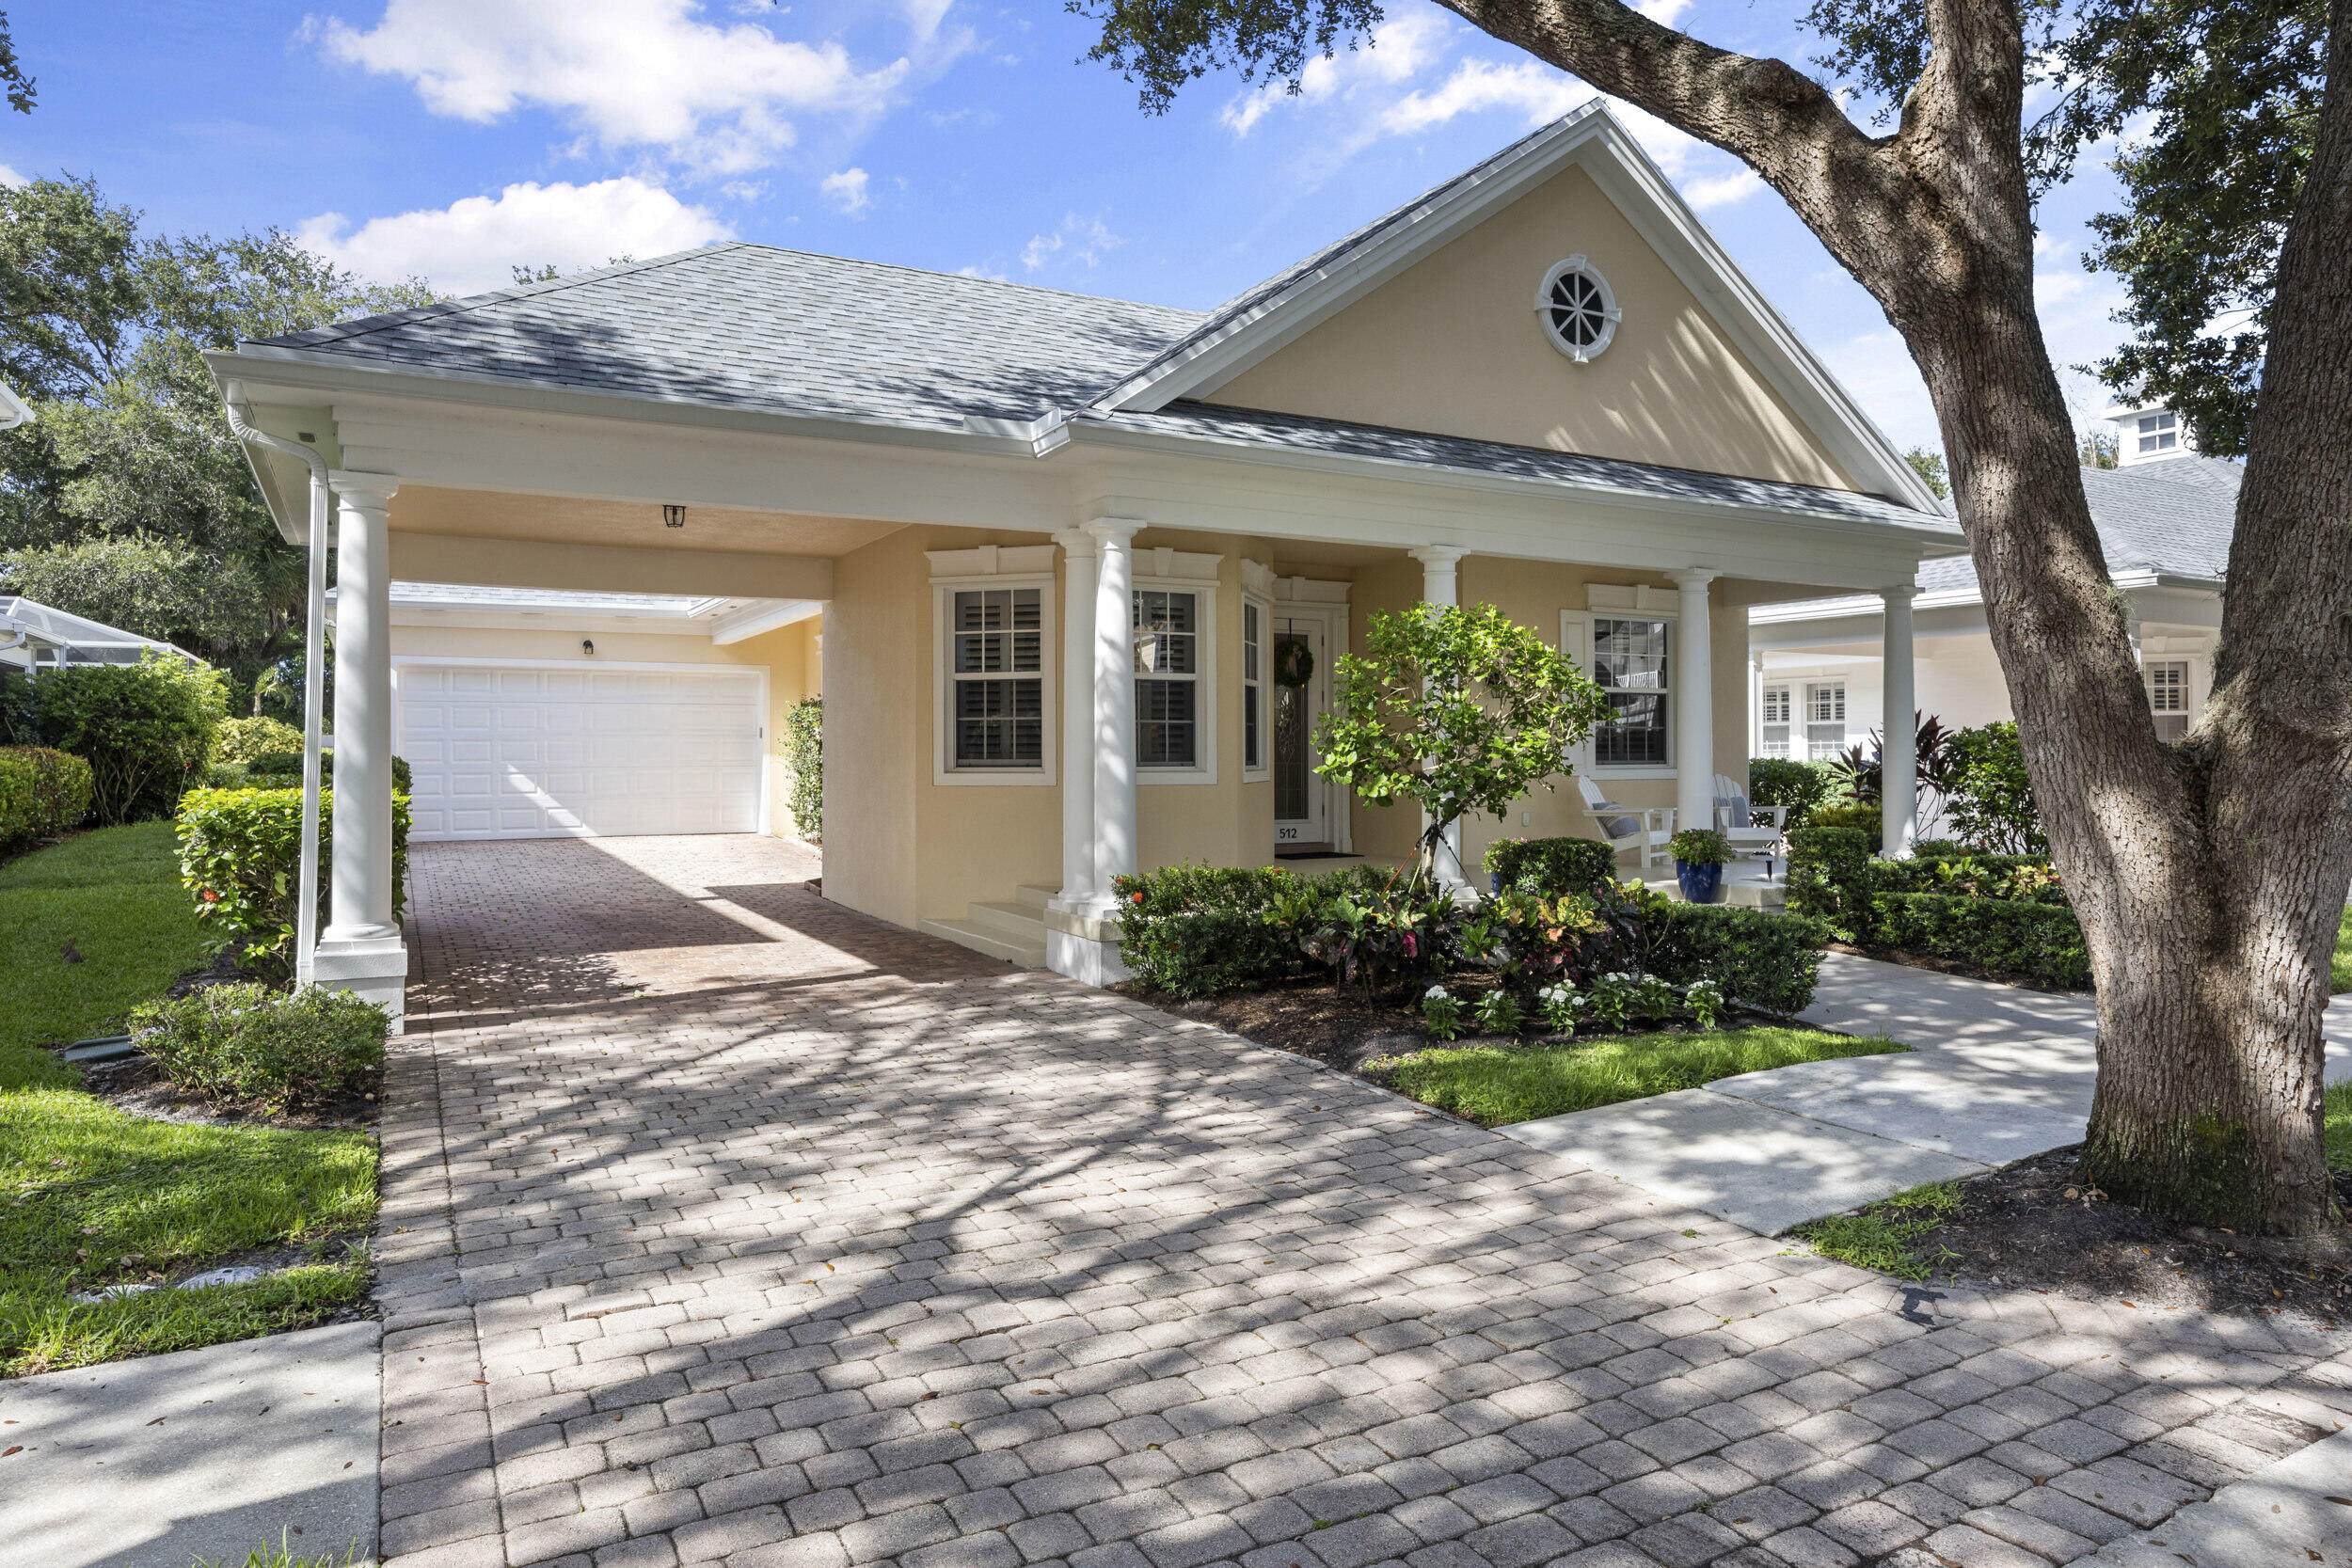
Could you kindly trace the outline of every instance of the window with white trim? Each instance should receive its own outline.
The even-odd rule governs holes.
[[[1772,758],[1788,758],[1790,753],[1790,730],[1792,710],[1791,689],[1788,684],[1765,685],[1760,692],[1760,755]]]
[[[2157,736],[2169,743],[2185,737],[2190,723],[2188,663],[2184,660],[2157,660],[2145,663],[2143,673]]]
[[[947,673],[947,705],[950,739],[949,767],[956,771],[1041,770],[1044,753],[1044,591],[1042,588],[955,588],[948,598],[948,626],[951,650]]]
[[[1672,622],[1664,618],[1595,613],[1591,621],[1592,673],[1613,710],[1611,718],[1594,729],[1592,739],[1594,763],[1598,767],[1662,767],[1670,762],[1669,719],[1670,675],[1668,654]]]
[[[1245,777],[1265,777],[1270,773],[1265,635],[1270,617],[1270,606],[1253,596],[1245,596],[1243,603],[1243,754]]]
[[[2136,432],[2138,454],[2151,454],[2177,450],[2179,443],[2178,417],[2169,410],[2137,416]]]
[[[1191,770],[1201,767],[1200,592],[1196,590],[1138,588],[1134,591],[1132,619],[1136,680],[1136,763],[1137,768]]]
[[[1581,254],[1568,257],[1549,269],[1537,289],[1534,305],[1548,340],[1558,351],[1579,364],[1584,364],[1607,350],[1623,317],[1605,277]]]
[[[1840,680],[1807,684],[1805,713],[1807,755],[1810,760],[1834,760],[1846,746],[1846,683]]]

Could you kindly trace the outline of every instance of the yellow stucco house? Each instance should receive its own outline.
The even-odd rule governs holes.
[[[1406,854],[1419,824],[1348,798],[1315,775],[1310,737],[1334,660],[1361,640],[1367,617],[1422,602],[1487,601],[1554,638],[1609,687],[1621,715],[1574,759],[1615,800],[1709,819],[1717,772],[1745,769],[1749,609],[1833,594],[1883,593],[1890,710],[1909,659],[1909,594],[1921,561],[1961,551],[1960,533],[1881,433],[1737,268],[1621,126],[1598,104],[1561,119],[1208,314],[735,243],[252,344],[211,357],[282,528],[303,537],[307,459],[319,458],[339,515],[334,905],[318,973],[394,1004],[405,961],[389,911],[389,755],[408,757],[424,836],[783,828],[768,755],[777,712],[821,683],[826,707],[825,895],[852,908],[1095,979],[1117,972],[1107,889],[1120,872],[1184,860],[1256,865],[1285,853]],[[1496,835],[1594,832],[1571,787],[1464,833],[1470,865]],[[662,794],[717,790],[712,812]]]

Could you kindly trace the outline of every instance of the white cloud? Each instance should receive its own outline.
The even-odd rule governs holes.
[[[721,177],[771,165],[798,140],[797,119],[816,115],[862,126],[895,103],[916,67],[907,56],[866,70],[837,41],[812,44],[778,37],[766,26],[744,21],[722,26],[701,19],[699,0],[389,0],[380,22],[363,32],[336,18],[310,26],[327,55],[337,60],[408,80],[432,112],[486,125],[528,105],[553,111],[608,150],[651,149],[699,173]],[[921,2],[911,7],[920,43],[960,51],[961,42],[930,39],[946,6]]]
[[[975,264],[968,264],[957,269],[957,276],[971,278],[1002,282],[1009,281],[1004,274],[985,269]]]
[[[1336,99],[1355,99],[1364,88],[1401,84],[1421,73],[1446,47],[1451,27],[1434,13],[1416,11],[1388,20],[1375,29],[1365,46],[1311,61],[1301,72],[1298,92],[1292,95],[1284,83],[1268,84],[1233,101],[1222,111],[1221,119],[1238,135],[1246,135],[1270,112],[1288,102],[1315,103]]]
[[[1124,244],[1122,239],[1108,229],[1099,217],[1082,218],[1074,212],[1067,214],[1058,229],[1034,236],[1022,250],[1022,261],[1026,271],[1035,272],[1058,256],[1081,262],[1088,268],[1095,267],[1102,256]]]
[[[863,212],[871,202],[867,193],[868,174],[861,167],[853,167],[826,176],[820,182],[820,189],[844,214],[854,216]]]
[[[299,243],[363,277],[383,281],[421,276],[444,292],[464,294],[509,286],[512,266],[551,263],[567,272],[601,264],[624,253],[643,260],[730,237],[726,226],[714,215],[633,176],[588,183],[512,183],[495,197],[466,198],[447,207],[371,219],[352,230],[345,215],[328,212],[297,226]]]
[[[1590,86],[1535,59],[1454,56],[1456,43],[1473,35],[1431,11],[1415,11],[1387,22],[1375,33],[1373,48],[1311,61],[1294,96],[1278,85],[1244,96],[1228,104],[1220,117],[1236,136],[1247,136],[1269,115],[1289,104],[1343,112],[1346,124],[1338,135],[1318,138],[1307,157],[1311,181],[1380,140],[1422,135],[1467,116],[1502,113],[1531,129],[1559,118],[1599,96]],[[1696,209],[1710,210],[1735,203],[1764,188],[1759,179],[1730,157],[1631,105],[1612,99],[1610,107]],[[1653,20],[1671,26],[1692,0],[1647,0],[1640,8]],[[1442,69],[1444,75],[1427,87],[1413,83]]]
[[[10,166],[0,164],[0,187],[18,188],[29,183],[29,180]]]

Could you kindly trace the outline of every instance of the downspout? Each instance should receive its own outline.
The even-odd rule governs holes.
[[[265,433],[251,423],[241,383],[231,380],[225,387],[225,405],[230,429],[243,442],[303,460],[310,469],[309,578],[306,622],[302,797],[294,945],[294,983],[297,990],[309,988],[312,980],[318,922],[319,840],[324,679],[322,673],[327,535],[330,499],[326,461],[307,445]]]

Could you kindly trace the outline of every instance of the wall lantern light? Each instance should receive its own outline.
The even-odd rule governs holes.
[[[687,509],[685,505],[676,503],[667,503],[662,507],[664,526],[671,529],[683,529]]]
[[[592,639],[583,639],[581,644],[582,651],[584,657],[595,657],[595,645]]]

